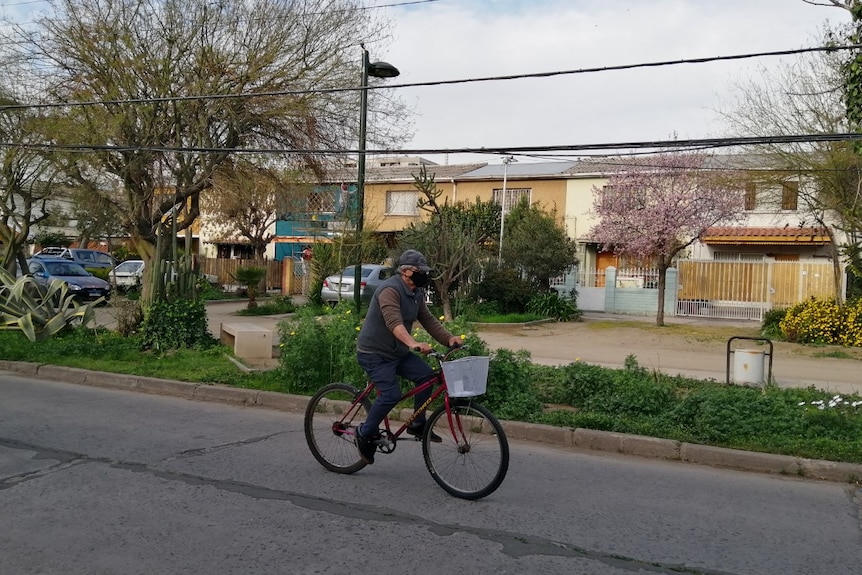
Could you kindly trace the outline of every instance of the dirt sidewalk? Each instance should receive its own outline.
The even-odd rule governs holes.
[[[730,322],[711,320],[687,320],[672,318],[664,328],[656,326],[653,318],[589,314],[581,322],[539,324],[526,327],[501,327],[484,325],[478,328],[479,335],[493,349],[528,350],[534,362],[549,365],[562,365],[578,361],[610,367],[621,367],[629,355],[635,356],[639,364],[651,370],[706,379],[726,381],[728,360],[727,341],[734,336],[759,337],[758,324],[754,322]],[[833,346],[806,346],[773,341],[773,376],[780,387],[813,386],[838,393],[862,393],[862,349]],[[768,351],[768,345],[746,340],[733,340],[730,349],[756,349]],[[732,373],[735,353],[731,353],[730,364]]]

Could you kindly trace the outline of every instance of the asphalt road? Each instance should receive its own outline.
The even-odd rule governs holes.
[[[253,573],[518,573],[619,575],[637,573],[728,575],[848,575],[858,573],[862,558],[860,519],[861,490],[850,485],[552,448],[513,441],[510,473],[500,489],[484,501],[468,502],[452,498],[436,486],[423,466],[419,443],[405,442],[375,465],[349,477],[327,472],[315,462],[305,446],[300,415],[30,379],[0,374],[0,574]]]

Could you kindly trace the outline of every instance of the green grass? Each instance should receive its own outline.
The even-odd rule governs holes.
[[[251,309],[247,308],[236,311],[236,315],[245,316],[279,315],[289,313],[293,313],[297,311],[297,307],[289,297],[277,297],[269,300],[265,300],[256,307]]]
[[[109,372],[153,377],[192,382],[214,383],[275,391],[287,391],[281,383],[280,371],[249,373],[241,371],[228,357],[231,349],[214,343],[211,347],[204,349],[184,349],[163,353],[141,350],[141,340],[139,336],[123,337],[114,332],[101,329],[73,331],[51,339],[31,343],[18,331],[0,331],[0,359],[57,365]]]
[[[857,359],[856,357],[846,352],[842,351],[830,351],[824,352],[813,353],[812,357],[828,358],[843,359]]]

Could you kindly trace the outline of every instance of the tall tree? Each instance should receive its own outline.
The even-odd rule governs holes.
[[[499,207],[491,202],[482,202],[478,199],[472,204],[460,203],[452,205],[445,201],[441,203],[442,191],[436,186],[434,173],[430,174],[423,165],[419,174],[414,175],[414,186],[420,192],[419,207],[429,215],[428,219],[410,226],[403,231],[399,242],[403,248],[413,248],[422,251],[435,271],[432,281],[436,292],[440,298],[446,320],[452,320],[451,290],[459,283],[467,279],[482,257],[485,244],[499,233]]]
[[[836,300],[841,301],[843,281],[842,255],[848,258],[852,267],[862,239],[862,204],[859,200],[862,187],[862,160],[853,142],[806,142],[772,143],[768,141],[749,151],[757,156],[757,169],[746,173],[746,177],[760,193],[775,194],[774,202],[779,206],[782,186],[788,179],[799,181],[797,210],[800,222],[813,224],[826,230],[832,240],[829,247],[831,251]],[[721,113],[731,132],[763,137],[787,135],[835,133],[857,130],[849,120],[845,103],[846,53],[836,51],[808,55],[793,62],[760,69],[752,81],[737,83],[737,96],[731,107]],[[827,40],[846,33],[840,30],[826,30]]]
[[[250,0],[239,2],[213,2],[209,0],[50,0],[51,13],[37,21],[38,33],[21,30],[17,38],[6,38],[6,45],[18,49],[19,74],[34,104],[40,96],[69,105],[61,110],[50,143],[62,150],[73,150],[64,166],[75,179],[89,184],[110,202],[144,260],[153,259],[157,236],[190,227],[200,212],[200,192],[211,187],[215,170],[241,148],[280,150],[284,163],[320,174],[328,167],[328,157],[316,150],[345,148],[354,141],[358,95],[341,89],[359,84],[359,42],[379,42],[387,27],[358,0]]]
[[[566,233],[558,218],[556,208],[545,210],[537,204],[530,205],[525,197],[506,216],[505,228],[507,232],[502,252],[503,260],[523,271],[541,291],[550,291],[550,280],[562,274],[577,263],[576,244]]]
[[[203,194],[202,222],[210,228],[216,237],[222,236],[227,239],[239,237],[248,241],[258,259],[264,258],[266,248],[275,235],[274,225],[278,217],[278,207],[283,203],[279,197],[286,193],[286,185],[283,178],[276,171],[244,162],[231,162],[222,165],[215,175],[212,188]]]
[[[41,119],[37,113],[31,111],[24,113],[0,113],[0,140],[4,142],[0,148],[0,241],[2,245],[0,256],[0,265],[14,276],[17,266],[26,269],[24,251],[35,226],[61,217],[51,199],[58,194],[57,173],[49,155],[36,147],[29,146],[41,142]],[[11,105],[16,103],[5,99],[4,104]]]
[[[630,165],[610,176],[604,188],[593,187],[594,199],[593,208],[600,222],[590,230],[593,239],[622,256],[656,264],[659,272],[656,325],[664,326],[664,305],[667,269],[672,265],[675,256],[701,236],[710,227],[722,223],[730,223],[741,218],[744,207],[744,196],[741,189],[728,188],[729,178],[721,178],[702,169],[707,156],[695,153],[665,153]]]

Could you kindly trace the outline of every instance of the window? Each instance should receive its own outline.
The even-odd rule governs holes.
[[[716,261],[735,261],[750,262],[763,261],[765,256],[761,253],[723,252],[715,252],[712,258]]]
[[[98,253],[94,253],[94,261],[97,263],[113,266],[114,262],[110,255],[106,253],[100,253],[96,252]]]
[[[526,198],[528,203],[530,202],[531,188],[507,188],[505,202],[502,209],[506,212],[508,212],[520,202],[521,198]],[[503,193],[503,189],[493,189],[493,202],[500,205]]]
[[[799,185],[798,181],[789,181],[782,183],[782,195],[781,210],[796,211],[798,204],[798,193]]]
[[[745,204],[744,209],[747,211],[754,211],[756,207],[757,203],[757,194],[756,185],[750,182],[745,184]]]
[[[418,215],[418,191],[399,191],[395,190],[386,192],[386,214],[391,215]]]
[[[335,212],[335,194],[328,191],[323,192],[315,191],[313,192],[309,192],[307,196],[307,211],[310,213],[331,213]]]

